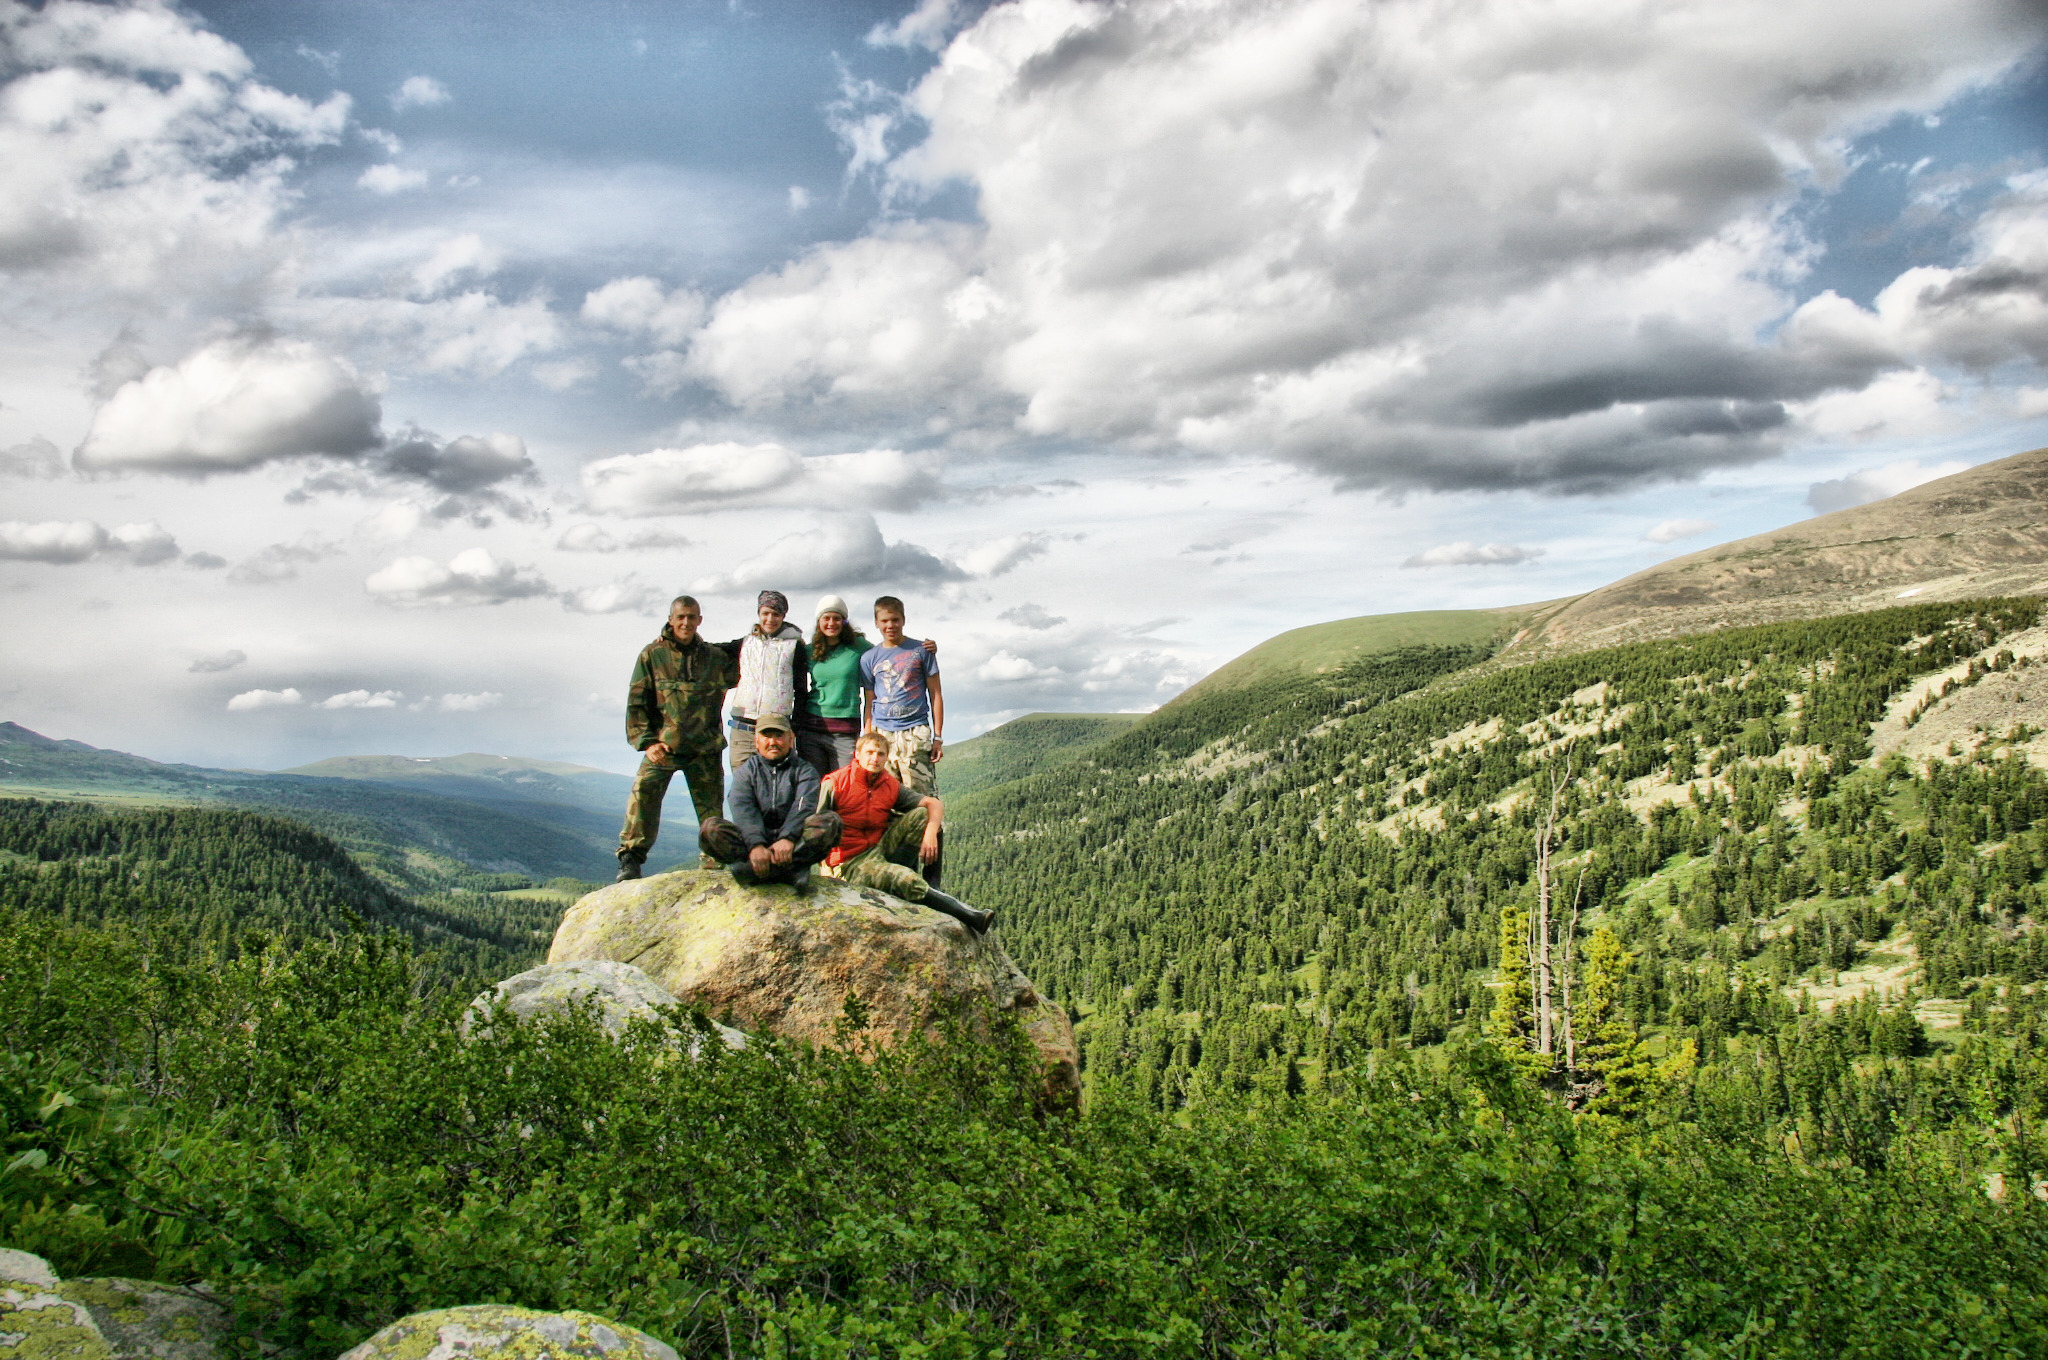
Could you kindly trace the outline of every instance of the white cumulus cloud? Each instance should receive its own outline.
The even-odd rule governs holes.
[[[918,428],[940,411],[956,428],[1286,459],[1355,486],[1593,490],[1771,457],[1797,429],[1789,405],[1864,386],[1922,352],[1969,364],[2040,356],[2044,336],[2033,187],[1984,222],[1971,262],[1903,277],[1871,313],[1836,299],[1789,320],[1810,247],[1787,203],[1844,175],[1847,142],[1906,113],[1927,114],[2015,69],[2041,47],[2039,24],[2018,4],[1897,0],[1845,22],[1830,0],[1725,0],[1721,3],[1287,0],[1257,5],[1022,0],[984,8],[899,106],[885,91],[839,118],[857,169],[874,164],[899,207],[955,184],[973,193],[978,226],[890,218],[854,241],[823,245],[720,296],[674,368],[757,418]],[[956,12],[934,0],[876,40],[937,42]]]
[[[496,558],[485,548],[471,548],[457,555],[444,565],[424,556],[401,557],[365,579],[365,588],[372,597],[389,604],[404,606],[446,606],[497,605],[512,600],[552,594],[552,588],[534,572]]]
[[[411,279],[415,295],[432,296],[440,292],[450,280],[465,274],[488,275],[496,270],[501,258],[500,252],[487,244],[477,232],[466,232],[450,237],[439,243],[430,255],[412,270]]]
[[[701,293],[685,288],[667,291],[659,281],[646,275],[617,278],[586,295],[580,313],[584,321],[652,339],[663,345],[677,345],[684,341],[702,320],[706,303]]]
[[[959,565],[938,557],[914,543],[887,543],[872,516],[855,512],[820,516],[813,525],[773,541],[760,553],[737,564],[730,572],[701,579],[693,588],[703,592],[761,588],[792,589],[877,583],[928,584],[969,577]]]
[[[379,445],[380,402],[347,364],[301,341],[230,339],[207,345],[173,366],[158,366],[121,385],[94,415],[88,434],[75,455],[78,467],[88,470],[134,469],[186,473],[233,471],[275,460],[311,455],[349,457]]]
[[[299,706],[304,702],[302,694],[295,688],[286,688],[281,690],[255,689],[237,694],[228,699],[225,706],[228,712],[252,711],[270,708]]]
[[[434,706],[441,712],[478,712],[498,706],[503,701],[503,694],[498,692],[485,691],[474,693],[443,693]]]
[[[1643,534],[1644,541],[1659,544],[1667,544],[1709,532],[1719,526],[1714,522],[1690,518],[1679,518],[1661,521]]]
[[[1470,541],[1458,541],[1435,546],[1407,558],[1401,565],[1408,569],[1466,565],[1513,565],[1529,562],[1544,554],[1545,549],[1498,542],[1482,544]]]
[[[181,554],[173,536],[156,522],[124,524],[109,530],[90,520],[32,522],[16,521],[0,522],[0,560],[35,561],[58,565],[72,564],[103,556],[123,559],[135,565],[154,565],[177,558]]]
[[[394,709],[403,697],[402,691],[392,690],[372,692],[364,688],[338,693],[320,702],[317,707],[330,710],[349,709]]]
[[[645,613],[659,612],[669,596],[657,587],[633,577],[629,576],[610,582],[586,587],[566,589],[560,593],[563,607],[571,612],[594,615],[627,612]]]
[[[402,111],[408,108],[437,106],[451,101],[452,95],[444,84],[433,77],[425,75],[414,75],[404,80],[388,98],[394,111]]]
[[[428,177],[425,171],[414,168],[406,168],[390,163],[381,163],[366,168],[357,179],[357,186],[380,196],[390,196],[425,187]]]
[[[1052,535],[1035,530],[994,538],[960,554],[958,564],[969,574],[978,577],[1000,576],[1026,561],[1042,555],[1048,550]]]
[[[893,24],[876,24],[867,35],[865,41],[873,46],[921,47],[935,51],[944,45],[945,40],[961,20],[963,8],[961,0],[921,0],[915,8]]]
[[[0,269],[18,277],[60,275],[89,288],[161,298],[241,275],[278,257],[273,227],[293,196],[286,179],[292,153],[338,140],[348,122],[349,99],[340,93],[317,105],[254,80],[247,55],[168,4],[106,5],[59,0],[45,5],[7,4],[0,14],[0,43],[7,55],[0,89],[0,143],[7,167],[7,189],[0,197]]]
[[[744,506],[814,506],[822,504],[903,509],[917,505],[939,491],[939,463],[935,456],[881,448],[858,453],[804,456],[781,444],[724,442],[611,457],[586,464],[580,473],[586,501],[591,510],[628,516],[693,513]]]

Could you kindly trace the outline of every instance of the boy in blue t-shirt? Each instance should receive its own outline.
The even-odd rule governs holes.
[[[905,639],[905,610],[900,598],[886,595],[875,600],[875,625],[883,640],[860,656],[861,683],[869,698],[873,726],[889,740],[888,770],[903,784],[923,796],[937,796],[935,765],[942,757],[943,701],[938,660],[919,640]]]

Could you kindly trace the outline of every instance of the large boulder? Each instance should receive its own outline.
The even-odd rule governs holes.
[[[45,1260],[28,1253],[0,1248],[0,1360],[216,1360],[225,1353],[229,1319],[225,1307],[206,1293],[149,1282],[115,1278],[60,1280]]]
[[[582,1006],[593,1006],[600,1025],[616,1039],[633,1019],[657,1019],[661,1008],[678,1006],[678,998],[633,964],[604,959],[547,963],[504,980],[473,1000],[463,1019],[465,1031],[484,1020],[500,1005],[521,1020],[564,1014]],[[714,1023],[713,1029],[729,1048],[745,1048],[746,1036],[735,1029]],[[692,1056],[698,1051],[695,1035],[689,1043]]]
[[[395,1322],[344,1354],[339,1360],[546,1360],[679,1360],[672,1347],[638,1330],[580,1311],[546,1313],[509,1305],[474,1305],[421,1312]]]
[[[830,1045],[850,995],[865,1005],[870,1036],[889,1043],[922,1025],[934,1003],[976,998],[1016,1017],[1044,1058],[1049,1098],[1067,1103],[1079,1096],[1078,1055],[1070,1022],[1062,1008],[1043,999],[992,934],[978,937],[948,916],[871,889],[858,889],[818,874],[808,896],[786,886],[744,887],[723,871],[686,870],[610,885],[584,897],[567,912],[554,938],[548,961],[611,960],[635,965],[675,996],[748,1029]]]

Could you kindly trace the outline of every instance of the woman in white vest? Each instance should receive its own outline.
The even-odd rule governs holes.
[[[788,599],[780,591],[762,590],[757,599],[758,623],[749,636],[719,645],[739,661],[739,683],[732,689],[728,734],[731,766],[737,770],[753,752],[754,719],[772,713],[788,718],[801,712],[809,692],[808,646],[801,630],[787,623]]]

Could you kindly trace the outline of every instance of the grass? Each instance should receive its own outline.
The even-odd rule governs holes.
[[[1042,771],[1128,729],[1147,715],[1126,713],[1094,714],[1038,713],[1026,715],[958,744],[948,743],[938,769],[941,797],[953,798]]]
[[[1326,671],[1374,655],[1420,645],[1465,645],[1486,643],[1513,631],[1516,615],[1495,610],[1436,610],[1359,617],[1303,627],[1277,635],[1226,664],[1173,700],[1173,705],[1185,702],[1192,696],[1208,696],[1289,677]]]

